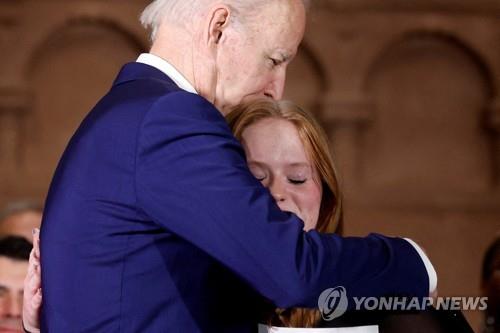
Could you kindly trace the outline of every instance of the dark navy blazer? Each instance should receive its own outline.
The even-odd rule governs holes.
[[[222,115],[203,97],[180,90],[163,72],[145,64],[132,63],[125,65],[110,90],[87,116],[71,140],[57,167],[48,196],[41,233],[43,299],[42,332],[249,332],[256,329],[255,311],[259,309],[258,299],[266,299],[279,307],[317,306],[318,296],[324,289],[341,285],[345,287],[349,296],[375,296],[393,294],[427,296],[429,284],[426,269],[415,249],[405,240],[374,235],[363,238],[348,238],[303,231],[303,223],[294,215],[280,211],[268,191],[249,173],[242,148],[233,136]]]

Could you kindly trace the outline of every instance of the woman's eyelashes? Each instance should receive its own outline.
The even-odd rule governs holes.
[[[265,180],[267,177],[267,175],[265,173],[259,172],[252,170],[251,171],[253,175],[257,180],[261,182]]]
[[[250,170],[253,175],[258,181],[262,182],[264,186],[267,186],[267,183],[271,181],[276,181],[281,179],[283,181],[293,185],[301,185],[307,182],[310,177],[307,171],[301,172],[280,172],[275,173],[271,171],[273,170],[268,170],[260,165],[250,164]]]
[[[308,179],[304,179],[292,178],[287,177],[288,180],[291,184],[298,185],[304,184],[307,180]]]
[[[286,177],[286,179],[290,184],[295,185],[300,185],[304,184],[307,180],[306,178],[292,177]],[[254,177],[259,181],[262,182],[266,182],[268,177],[265,175],[255,175],[254,173]]]

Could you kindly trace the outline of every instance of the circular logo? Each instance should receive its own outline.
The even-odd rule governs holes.
[[[325,321],[330,321],[341,316],[346,312],[348,304],[346,290],[343,286],[339,286],[334,288],[330,288],[323,291],[319,297],[318,302],[318,306],[321,313],[322,317]]]

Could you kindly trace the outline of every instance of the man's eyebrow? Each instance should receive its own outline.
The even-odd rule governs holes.
[[[8,289],[6,286],[2,285],[0,285],[0,292],[5,291],[9,290]]]

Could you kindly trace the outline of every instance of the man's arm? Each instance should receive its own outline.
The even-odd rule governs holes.
[[[378,296],[394,294],[425,296],[429,295],[429,282],[425,266],[414,247],[402,239],[371,235],[365,238],[343,238],[337,235],[320,234],[314,231],[304,232],[302,222],[292,214],[281,212],[268,192],[249,172],[241,146],[231,134],[223,118],[211,104],[199,96],[183,92],[166,95],[153,105],[144,119],[138,141],[136,168],[136,187],[138,204],[155,222],[200,248],[231,269],[263,295],[281,307],[301,306],[316,307],[319,294],[325,289],[343,285],[350,296]]]

